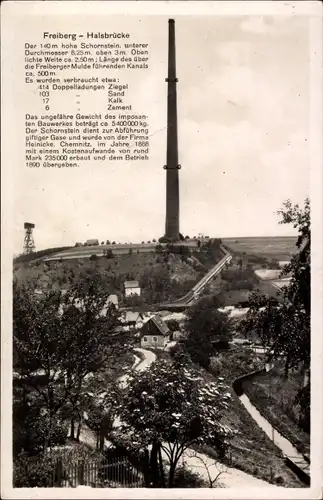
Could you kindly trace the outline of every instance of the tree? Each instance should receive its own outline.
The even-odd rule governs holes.
[[[177,320],[172,319],[168,321],[167,320],[167,325],[171,332],[174,332],[180,330],[180,326]]]
[[[179,248],[179,254],[182,256],[188,257],[190,255],[190,251],[188,246],[182,245],[180,245]]]
[[[268,352],[268,360],[283,356],[285,360],[285,375],[287,376],[290,368],[296,367],[302,364],[305,372],[309,370],[310,362],[310,208],[308,198],[305,202],[304,209],[300,209],[298,205],[293,206],[289,200],[284,205],[284,209],[278,212],[282,217],[281,223],[292,223],[294,227],[298,229],[299,234],[296,244],[298,251],[291,259],[290,263],[283,269],[282,274],[292,274],[289,284],[282,290],[280,302],[266,296],[262,296],[257,292],[250,297],[250,307],[246,319],[242,324],[245,331],[253,331],[258,335]]]
[[[171,289],[171,283],[169,273],[165,265],[159,264],[153,265],[145,267],[140,279],[141,285],[147,295],[147,302],[154,303],[162,301],[167,299]]]
[[[108,249],[106,253],[106,258],[108,259],[112,259],[114,256],[112,250],[113,249]]]
[[[37,394],[43,413],[48,421],[47,431],[44,436],[43,449],[52,445],[52,433],[63,414],[69,407],[72,427],[75,419],[81,424],[82,418],[82,396],[84,384],[87,376],[102,369],[111,357],[118,357],[124,349],[124,337],[115,330],[118,324],[117,313],[112,307],[104,310],[106,295],[96,274],[92,273],[82,280],[64,296],[59,292],[50,292],[37,299],[30,289],[14,285],[13,302],[13,316],[14,368],[18,375],[20,383],[25,390],[32,390],[34,395]]]
[[[226,472],[226,469],[222,470],[219,471],[216,466],[216,462],[215,460],[211,460],[207,457],[208,458],[205,458],[200,454],[192,450],[193,451],[189,453],[189,457],[194,459],[202,464],[203,467],[206,472],[208,480],[207,481],[208,487],[211,488],[217,487],[217,482],[219,478],[222,474]]]
[[[110,245],[110,243],[111,245],[110,240],[106,240],[106,245]],[[115,242],[112,242],[112,244],[115,244]]]
[[[185,348],[190,355],[192,360],[207,369],[214,349],[214,343],[217,342],[229,341],[231,337],[231,324],[228,315],[218,310],[223,304],[219,296],[208,296],[202,298],[187,310],[187,318],[185,322],[185,329],[188,334],[185,344]]]
[[[48,414],[44,413],[42,402],[31,390],[27,391],[25,387],[19,389],[16,387],[17,379],[15,382],[13,404],[13,454],[14,458],[18,457],[22,451],[30,456],[34,456],[42,452],[44,447],[44,441],[47,440],[51,446],[65,444],[67,438],[68,430],[65,422],[57,418],[52,422],[49,421]]]
[[[310,215],[310,201],[306,198],[303,209],[297,205],[293,205],[289,199],[278,213],[281,217],[280,224],[291,224],[299,232],[296,244],[298,252],[293,255],[290,262],[282,271],[282,275],[291,274],[290,283],[282,291],[279,302],[255,292],[250,298],[250,308],[246,318],[242,325],[245,332],[253,332],[260,338],[262,343],[267,349],[267,361],[281,357],[285,360],[285,368],[284,373],[287,378],[290,369],[301,367],[304,375],[304,387],[308,386],[308,391],[300,391],[294,403],[302,404],[302,418],[304,422],[309,421],[310,408],[309,403],[309,382],[311,342],[310,337],[310,262],[311,238]]]
[[[217,382],[205,383],[199,372],[192,367],[184,364],[177,360],[171,361],[161,360],[152,364],[149,369],[143,372],[133,372],[128,379],[128,385],[116,395],[110,393],[111,405],[116,399],[118,403],[116,413],[122,423],[119,430],[119,437],[128,448],[138,452],[152,448],[149,457],[149,465],[146,475],[146,481],[156,487],[161,486],[173,487],[175,473],[180,459],[189,447],[206,445],[211,446],[218,452],[218,456],[223,457],[227,449],[232,431],[221,422],[230,400],[230,394],[220,378]],[[166,459],[170,465],[167,479],[163,463]]]

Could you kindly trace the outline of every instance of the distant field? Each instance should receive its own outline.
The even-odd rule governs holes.
[[[243,253],[261,256],[267,258],[281,260],[290,260],[291,257],[296,250],[296,243],[297,237],[243,237],[239,238],[224,238],[223,243],[235,253],[243,254]]]

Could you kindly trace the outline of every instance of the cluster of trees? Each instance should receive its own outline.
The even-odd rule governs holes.
[[[249,304],[249,310],[245,319],[241,323],[240,327],[247,335],[259,339],[267,351],[267,360],[284,359],[284,374],[287,378],[291,369],[300,369],[304,376],[303,386],[299,391],[293,403],[299,407],[299,424],[302,429],[309,432],[310,428],[310,350],[311,346],[310,327],[310,266],[311,244],[310,217],[310,204],[308,198],[302,208],[297,205],[293,206],[291,202],[287,201],[278,213],[281,217],[281,224],[291,224],[298,230],[297,249],[290,262],[282,271],[282,275],[289,275],[291,278],[288,286],[284,287],[278,299],[263,295],[257,290],[250,295]],[[195,305],[188,309],[185,327],[187,338],[183,343],[182,347],[194,362],[208,369],[210,364],[210,358],[227,346],[232,334],[232,324],[227,315],[219,310],[224,304],[223,295],[202,297]],[[233,287],[241,287],[244,280],[251,283],[253,287],[258,283],[250,265],[243,268],[242,260],[239,269],[223,271],[223,278],[231,282]],[[176,348],[174,353],[180,349]]]
[[[299,404],[301,408],[299,420],[299,425],[306,431],[310,431],[310,361],[311,339],[310,331],[311,313],[310,309],[311,241],[310,210],[310,203],[307,198],[303,208],[288,201],[284,204],[284,208],[279,211],[282,224],[292,224],[298,231],[298,237],[296,245],[298,250],[293,256],[289,264],[285,266],[282,272],[283,275],[289,274],[291,278],[288,286],[284,287],[279,302],[269,297],[260,295],[259,292],[254,292],[250,298],[250,308],[246,318],[242,325],[246,333],[253,332],[267,349],[267,357],[269,361],[278,358],[284,360],[284,375],[287,377],[291,369],[296,368],[302,370],[304,378],[303,386],[296,397],[295,404]]]
[[[258,278],[254,272],[252,267],[249,263],[244,267],[240,259],[240,264],[238,268],[234,268],[225,270],[221,272],[221,278],[226,282],[223,287],[224,291],[237,290],[252,290],[256,287],[259,282]]]
[[[92,275],[77,284],[67,293],[53,292],[37,298],[30,289],[14,284],[13,302],[13,365],[15,374],[13,416],[14,458],[16,486],[46,486],[52,470],[44,452],[49,448],[66,443],[67,437],[79,439],[85,412],[87,413],[87,424],[96,430],[101,450],[103,450],[104,438],[109,436],[130,458],[135,457],[136,465],[144,471],[146,487],[173,487],[177,485],[180,459],[188,448],[204,445],[212,446],[222,458],[225,454],[233,431],[222,424],[222,418],[230,402],[230,395],[222,380],[207,384],[187,358],[180,353],[170,361],[161,360],[154,363],[144,372],[132,372],[125,386],[116,384],[116,371],[114,367],[122,355],[131,350],[129,339],[117,331],[118,322],[116,310],[112,307],[103,312],[106,298],[99,281]],[[24,476],[27,464],[32,456],[44,456],[43,462],[30,462],[31,477]],[[112,425],[117,416],[121,423],[117,431]],[[169,460],[169,469],[165,469],[165,459]]]
[[[170,274],[166,264],[156,264],[153,266],[149,266],[144,269],[140,277],[140,283],[144,293],[145,302],[148,304],[153,304],[167,300],[171,291],[171,283]]]
[[[14,456],[17,460],[22,451],[29,456],[45,451],[49,447],[63,443],[69,433],[70,437],[78,439],[81,431],[84,411],[89,411],[95,402],[88,392],[94,373],[97,381],[108,373],[110,369],[129,349],[125,335],[115,330],[118,325],[117,313],[113,306],[105,309],[106,295],[100,284],[92,274],[79,282],[63,296],[60,292],[50,292],[37,298],[31,289],[13,284],[13,355],[14,387],[13,424]],[[102,379],[102,385],[96,391],[106,388],[108,381]]]
[[[213,265],[217,262],[223,257],[223,253],[221,249],[222,241],[221,239],[213,238],[215,239],[210,239],[201,245],[201,251],[195,255],[193,251],[192,255],[197,257],[201,263],[207,267],[209,267]]]
[[[232,324],[228,316],[228,314],[219,310],[224,305],[224,301],[220,295],[206,296],[202,298],[187,310],[187,317],[184,328],[187,333],[187,338],[184,344],[185,351],[188,353],[192,361],[207,369],[209,368],[210,358],[218,352],[218,349],[228,348],[228,344],[232,336]]]

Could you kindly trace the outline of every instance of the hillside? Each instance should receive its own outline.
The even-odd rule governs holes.
[[[18,283],[42,290],[52,290],[67,289],[89,274],[95,274],[100,276],[105,291],[109,294],[117,294],[122,305],[131,305],[154,304],[179,298],[189,291],[207,271],[222,258],[223,253],[220,248],[220,240],[213,240],[207,242],[202,248],[192,250],[186,245],[168,245],[167,248],[156,247],[154,252],[142,252],[129,249],[127,253],[119,253],[115,254],[110,250],[103,256],[92,253],[89,258],[58,259],[58,260],[37,259],[30,262],[20,262],[14,264],[14,277]],[[138,280],[142,290],[141,297],[132,299],[123,300],[124,282],[128,280]]]
[[[200,277],[200,273],[189,263],[183,261],[180,255],[171,254],[167,259],[161,255],[150,253],[130,254],[118,255],[111,258],[79,259],[60,261],[47,261],[38,260],[31,262],[14,264],[14,277],[19,284],[32,286],[33,288],[45,291],[67,289],[84,277],[90,274],[99,274],[105,290],[108,294],[116,294],[122,299],[125,280],[138,280],[142,288],[142,302],[147,303],[152,303],[179,296],[191,288]]]

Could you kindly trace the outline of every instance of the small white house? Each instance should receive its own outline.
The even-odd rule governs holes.
[[[111,295],[109,295],[107,300],[106,305],[108,305],[113,304],[116,309],[118,309],[119,305],[118,304],[118,299],[117,295],[113,294]]]
[[[135,280],[131,281],[125,281],[124,285],[125,291],[125,297],[140,296],[141,294],[141,289],[139,283],[139,281]]]
[[[155,315],[150,318],[144,324],[140,331],[141,335],[141,348],[147,348],[164,349],[169,341],[170,339],[170,330],[166,324],[159,315]]]

